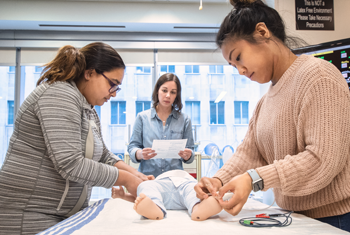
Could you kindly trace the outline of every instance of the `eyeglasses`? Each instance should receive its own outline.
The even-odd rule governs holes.
[[[116,92],[117,93],[122,89],[119,87],[120,86],[114,83],[102,73],[101,74],[105,79],[107,79],[111,87],[109,90],[110,93]]]

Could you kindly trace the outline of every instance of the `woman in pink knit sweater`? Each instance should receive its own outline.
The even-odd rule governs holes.
[[[224,58],[242,74],[259,83],[272,82],[269,90],[260,100],[250,121],[248,131],[242,143],[234,154],[216,174],[213,178],[202,178],[195,188],[198,197],[203,199],[208,197],[207,192],[215,195],[225,210],[233,215],[238,215],[252,190],[266,190],[273,187],[277,204],[282,208],[300,213],[327,223],[350,232],[350,121],[350,97],[348,85],[337,68],[328,62],[309,55],[295,56],[286,45],[287,39],[283,22],[277,11],[269,7],[259,0],[230,0],[231,4],[235,7],[224,19],[217,36],[216,43],[221,48]],[[226,202],[220,198],[229,190],[234,192],[234,196]]]

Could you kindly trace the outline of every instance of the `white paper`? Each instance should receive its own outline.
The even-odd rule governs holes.
[[[187,139],[180,139],[176,140],[153,140],[152,149],[158,154],[153,158],[182,158],[178,155],[179,151],[185,150]]]

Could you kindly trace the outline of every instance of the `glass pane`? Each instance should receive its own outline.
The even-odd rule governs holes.
[[[199,65],[193,65],[193,73],[199,73]]]
[[[138,114],[139,113],[143,111],[143,107],[141,106],[143,106],[143,102],[141,101],[136,101],[136,117]]]
[[[185,101],[185,112],[189,117],[193,122],[192,117],[192,102],[190,101]]]
[[[144,111],[150,109],[151,107],[151,102],[149,101],[145,101],[144,104]]]
[[[169,65],[169,71],[167,72],[171,73],[175,73],[175,66],[173,65]]]
[[[239,101],[234,101],[234,116],[235,124],[241,124],[241,102]]]
[[[14,74],[16,67],[14,66],[9,66],[9,72],[13,72]]]
[[[143,67],[136,67],[136,73],[142,73],[143,71]]]
[[[192,124],[200,124],[200,102],[198,101],[194,101],[193,103],[193,107],[192,105],[193,109],[192,112],[193,116],[192,120]]]
[[[225,103],[226,102],[222,101],[218,103],[218,124],[225,124]]]
[[[219,65],[215,68],[217,68],[217,73],[223,73],[223,66],[221,65]]]
[[[126,124],[126,103],[125,101],[121,101],[117,103],[119,103],[119,123],[117,124]]]
[[[0,66],[0,80],[1,84],[0,89],[0,169],[2,165],[6,155],[9,143],[10,138],[13,132],[14,112],[14,92],[15,70],[15,66]]]
[[[247,101],[243,101],[242,104],[242,124],[248,124],[249,120],[249,111],[248,113],[249,102]]]
[[[161,65],[160,71],[163,72],[167,72],[167,66],[165,65]]]
[[[14,123],[14,101],[10,101],[9,99],[8,104],[8,123],[9,125]]]
[[[95,109],[101,121],[101,106],[95,105],[97,106],[94,106]]]
[[[37,73],[41,73],[43,69],[43,67],[39,66],[35,66],[35,72]]]
[[[118,124],[118,102],[116,101],[111,101],[111,124]]]
[[[216,103],[213,102],[215,101],[210,101],[210,124],[217,124],[216,115]]]
[[[144,67],[144,73],[151,73],[151,67]]]
[[[185,73],[192,73],[192,66],[190,65],[186,65],[185,68]]]
[[[216,73],[216,66],[215,65],[211,65],[210,67],[209,65],[209,73]]]

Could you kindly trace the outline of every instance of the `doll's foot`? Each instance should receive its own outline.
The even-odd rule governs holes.
[[[139,197],[136,198],[134,206],[134,210],[139,214],[149,219],[155,220],[159,220],[163,219],[164,215],[163,211],[148,197],[145,194],[141,193],[140,193]]]
[[[219,203],[214,197],[211,196],[206,199],[202,200],[201,202],[197,204],[193,207],[192,212],[191,219],[197,221],[201,221],[205,220],[210,217],[219,213],[222,209],[221,205]]]

